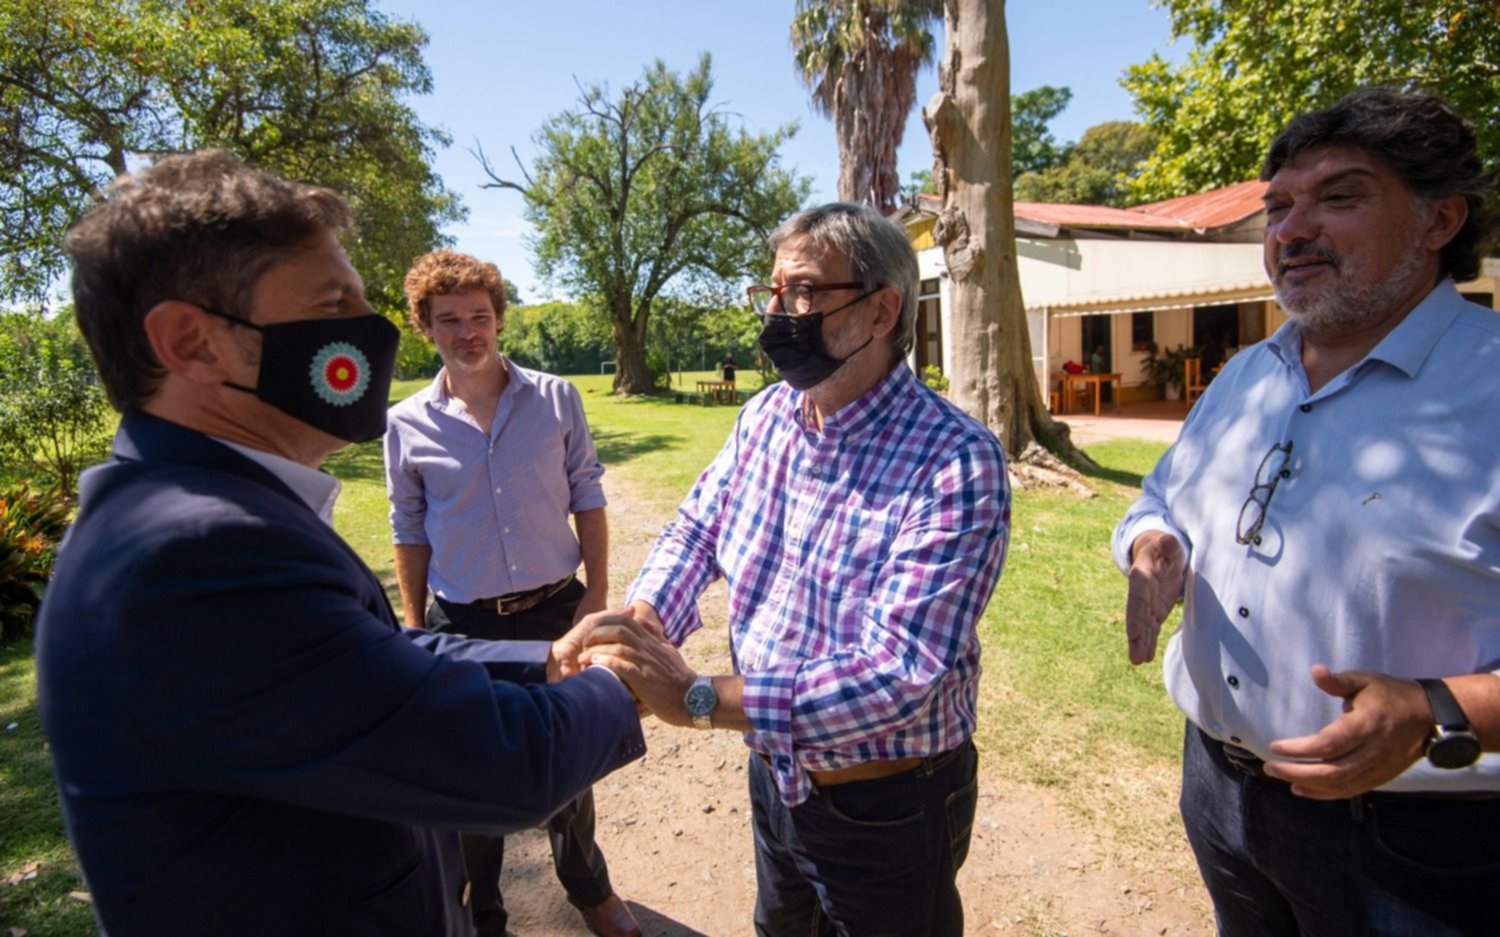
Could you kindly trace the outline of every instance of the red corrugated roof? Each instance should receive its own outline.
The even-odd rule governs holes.
[[[1196,229],[1218,228],[1236,223],[1250,217],[1263,209],[1262,198],[1268,184],[1257,180],[1244,182],[1194,195],[1131,207],[1129,211],[1160,217],[1174,218]]]
[[[1158,217],[1105,206],[1026,202],[1014,202],[1014,211],[1017,217],[1065,227],[1136,229],[1160,229],[1181,230],[1186,227],[1181,220],[1169,217]]]
[[[1246,219],[1261,211],[1266,182],[1250,181],[1194,195],[1123,209],[1102,206],[1028,202],[1015,202],[1014,209],[1016,217],[1061,227],[1122,229],[1127,230],[1164,230],[1199,231],[1231,225]],[[922,194],[917,196],[917,209],[933,213],[941,211],[942,203],[935,195]]]

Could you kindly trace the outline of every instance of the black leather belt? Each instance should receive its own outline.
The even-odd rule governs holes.
[[[532,609],[559,593],[574,581],[575,576],[571,574],[559,581],[531,590],[490,598],[478,599],[466,604],[470,607],[503,615],[515,614]]]
[[[1500,791],[1430,791],[1396,792],[1376,790],[1360,796],[1376,800],[1391,799],[1454,800],[1471,801],[1483,801],[1500,799]],[[1249,776],[1278,783],[1287,783],[1267,774],[1264,769],[1265,762],[1252,752],[1239,746],[1214,740],[1210,737],[1211,743],[1220,746],[1225,759],[1230,765]]]

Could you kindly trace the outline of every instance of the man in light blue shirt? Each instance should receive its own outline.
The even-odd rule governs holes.
[[[1160,624],[1181,596],[1184,621],[1166,651],[1165,679],[1172,698],[1188,717],[1181,810],[1223,935],[1474,934],[1500,927],[1500,756],[1500,702],[1500,351],[1500,315],[1463,301],[1453,283],[1473,278],[1496,225],[1487,205],[1491,181],[1477,157],[1473,132],[1452,107],[1433,95],[1363,89],[1322,111],[1300,115],[1272,145],[1266,164],[1265,265],[1289,323],[1224,365],[1114,534],[1114,559],[1130,579],[1126,626],[1133,664],[1153,659]]]
[[[496,266],[451,250],[439,250],[420,257],[404,279],[412,325],[436,345],[444,366],[431,385],[391,408],[384,445],[398,581],[406,625],[494,640],[555,640],[584,616],[608,605],[608,546],[602,473],[576,388],[561,378],[517,366],[499,353],[497,343],[505,307],[503,284]],[[556,875],[595,933],[611,937],[640,934],[636,921],[611,886],[606,863],[594,840],[594,803],[591,789],[553,815],[549,823]],[[507,918],[498,886],[504,851],[503,839],[475,834],[464,837],[465,860],[472,882],[472,906],[480,937],[504,934]],[[574,576],[582,561],[584,582]]]

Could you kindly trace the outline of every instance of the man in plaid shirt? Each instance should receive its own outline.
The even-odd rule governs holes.
[[[974,734],[980,654],[976,625],[1000,575],[1009,529],[1009,492],[1002,449],[992,433],[917,381],[904,361],[912,346],[917,302],[918,262],[901,228],[867,207],[834,203],[794,215],[772,235],[773,285],[750,287],[750,300],[764,322],[760,343],[785,380],[750,400],[731,435],[661,536],[629,593],[628,610],[596,616],[589,655],[616,670],[660,719],[679,725],[742,731],[748,745],[758,884],[755,924],[759,934],[959,934],[964,926],[955,877],[966,856],[977,796]],[[695,600],[720,576],[727,580],[734,675],[698,675],[674,648],[702,625]]]

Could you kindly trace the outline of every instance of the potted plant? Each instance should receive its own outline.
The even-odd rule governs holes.
[[[1188,359],[1199,357],[1200,351],[1197,347],[1181,346],[1164,350],[1158,356],[1154,344],[1147,355],[1142,358],[1142,366],[1148,380],[1163,387],[1165,398],[1169,400],[1180,400],[1185,374],[1185,363]]]

